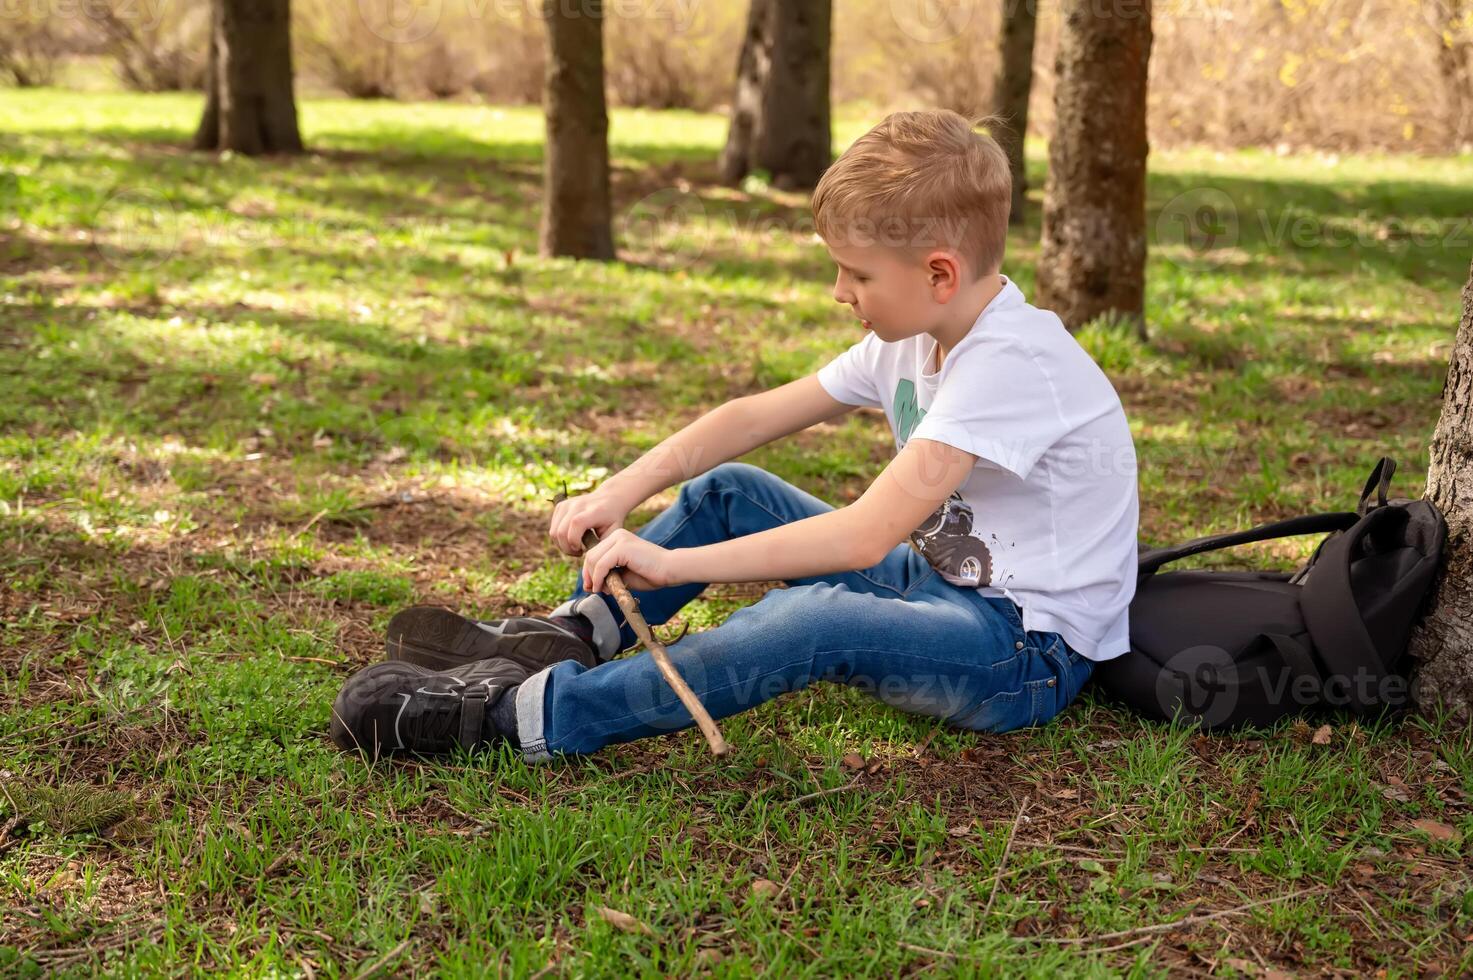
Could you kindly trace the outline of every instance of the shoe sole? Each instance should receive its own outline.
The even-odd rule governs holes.
[[[533,672],[565,660],[575,660],[590,668],[597,664],[592,651],[577,637],[540,633],[501,635],[489,633],[468,619],[445,608],[422,606],[409,609],[395,615],[389,623],[386,639],[386,655],[390,661],[402,661],[439,670],[460,666],[473,661],[498,657],[511,660]]]

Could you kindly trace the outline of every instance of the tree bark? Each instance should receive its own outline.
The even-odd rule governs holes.
[[[206,101],[202,116],[193,141],[194,146],[199,149],[213,149],[217,145],[219,126],[219,99],[217,82],[218,58],[214,22],[214,13],[213,8],[210,15],[211,21],[207,39],[207,60],[204,83]]]
[[[209,63],[206,85],[206,106],[194,142],[198,149],[229,150],[250,155],[269,153],[297,153],[303,149],[293,91],[289,0],[212,0]]]
[[[832,0],[752,0],[739,61],[728,138],[719,160],[721,180],[734,186],[755,169],[767,170],[776,188],[813,188],[832,161],[830,93],[830,62],[832,19]]]
[[[1002,125],[996,137],[1007,155],[1013,178],[1010,224],[1021,224],[1025,217],[1027,182],[1024,148],[1033,75],[1033,61],[1037,20],[1037,0],[1006,0],[999,43],[999,68],[994,87],[993,113]]]
[[[538,246],[542,255],[607,260],[615,258],[611,221],[608,126],[603,59],[603,0],[587,0],[579,5],[543,0],[549,48],[545,74],[546,151],[544,165],[544,201]]]
[[[1147,74],[1152,37],[1150,0],[1101,5],[1084,0],[1066,0],[1056,65],[1055,131],[1050,143],[1037,288],[1038,304],[1055,311],[1072,331],[1106,312],[1115,311],[1135,320],[1144,334],[1143,306],[1146,248],[1145,185],[1147,153],[1146,108]]]
[[[1442,511],[1448,526],[1444,570],[1437,583],[1428,616],[1413,631],[1409,646],[1416,666],[1412,688],[1418,709],[1426,712],[1445,709],[1459,722],[1473,721],[1473,266],[1462,294],[1462,314],[1443,391],[1442,413],[1432,438],[1426,497]]]

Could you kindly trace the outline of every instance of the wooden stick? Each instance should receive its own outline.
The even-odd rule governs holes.
[[[1326,890],[1328,886],[1321,885],[1242,904],[1232,908],[1190,916],[1178,920],[1160,923],[1093,936],[1065,937],[1036,937],[1035,941],[1071,945],[1141,936],[1183,928],[1229,916],[1240,914],[1247,910],[1276,902],[1283,901]]]
[[[998,868],[993,878],[991,891],[983,913],[984,918],[989,914],[992,907],[1016,837],[1019,826],[1029,805],[1029,796],[1025,795],[1019,807],[1016,817],[1012,824]]]
[[[848,783],[838,786],[820,790],[803,795],[790,801],[788,805],[795,805],[813,799],[845,791],[855,787],[859,785],[860,779],[857,777]]]
[[[721,757],[730,754],[730,747],[707,711],[671,662],[665,647],[655,636],[639,610],[638,603],[617,570],[612,570],[604,577],[609,590],[614,596],[631,627],[644,644],[662,674],[703,732],[714,755]],[[584,530],[582,543],[586,553],[599,543],[599,536],[592,528]]]

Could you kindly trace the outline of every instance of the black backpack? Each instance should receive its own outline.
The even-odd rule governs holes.
[[[1175,547],[1145,551],[1140,555],[1137,590],[1129,610],[1131,651],[1097,666],[1093,677],[1109,693],[1143,715],[1162,720],[1178,718],[1211,731],[1270,724],[1290,714],[1334,707],[1365,715],[1404,707],[1410,702],[1407,647],[1412,625],[1427,612],[1447,533],[1444,517],[1429,500],[1386,499],[1395,461],[1382,456],[1369,477],[1355,511],[1306,515],[1238,532],[1202,537]],[[1251,542],[1329,531],[1305,565],[1295,572],[1191,570],[1160,573],[1162,566],[1184,557]]]

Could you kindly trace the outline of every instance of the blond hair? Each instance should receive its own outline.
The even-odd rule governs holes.
[[[824,172],[812,196],[811,205],[816,232],[831,245],[887,245],[918,258],[937,248],[952,248],[968,261],[975,277],[998,273],[1003,259],[1013,183],[1006,154],[992,137],[974,127],[990,122],[985,118],[972,121],[951,110],[894,112],[856,141]]]

